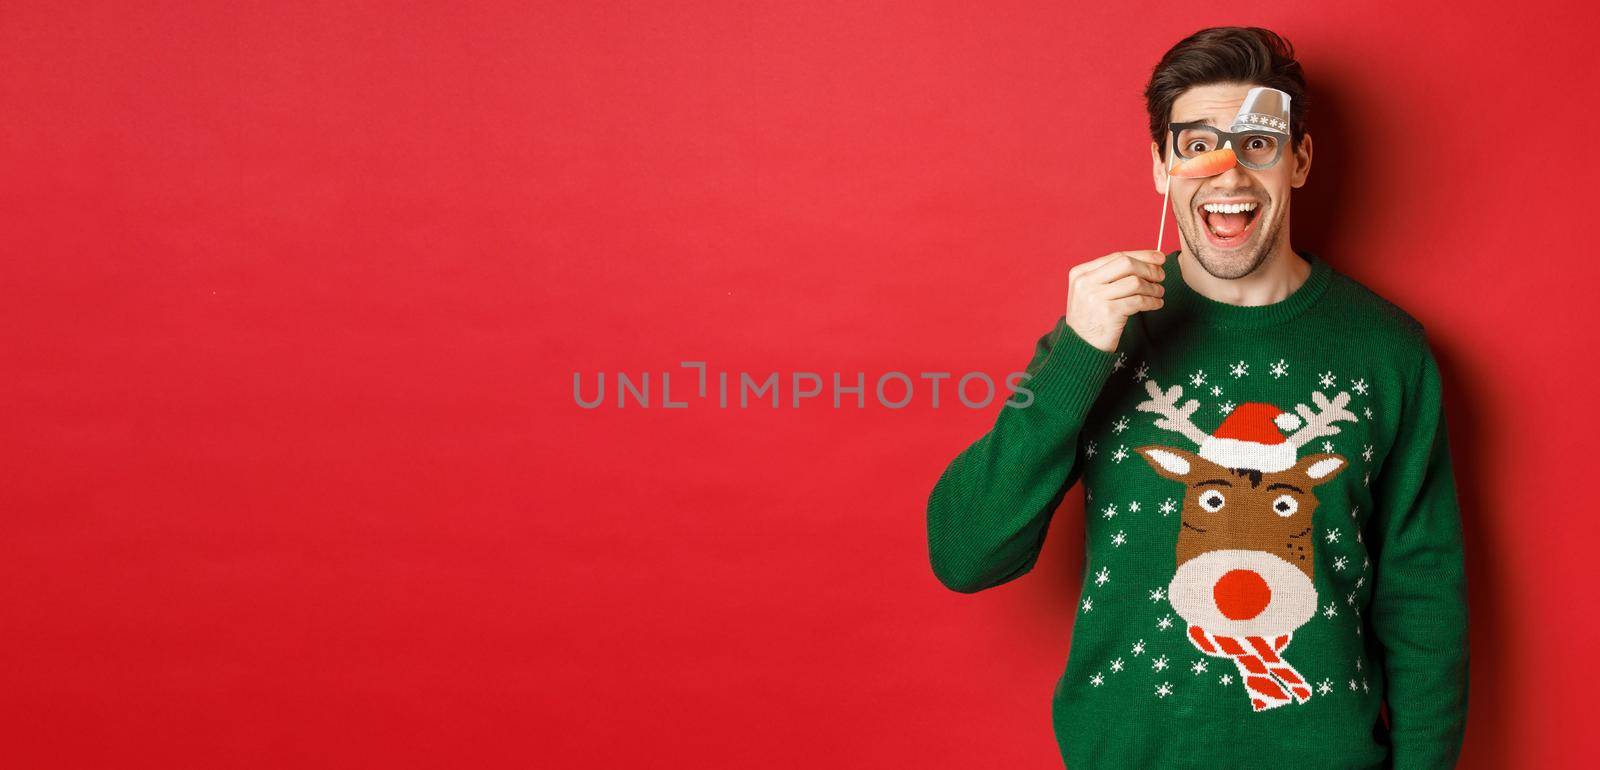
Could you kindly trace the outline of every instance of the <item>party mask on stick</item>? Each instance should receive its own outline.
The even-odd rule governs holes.
[[[1277,163],[1290,139],[1290,95],[1280,90],[1266,87],[1252,87],[1227,131],[1202,122],[1170,123],[1174,163],[1169,165],[1163,200],[1157,250],[1162,248],[1172,178],[1205,178],[1221,174],[1238,165],[1253,170],[1263,170]]]
[[[1228,129],[1223,130],[1202,122],[1171,123],[1169,127],[1172,137],[1173,154],[1178,163],[1171,173],[1182,178],[1199,178],[1219,174],[1231,168],[1233,164],[1223,162],[1217,153],[1232,152],[1240,166],[1255,170],[1263,170],[1276,164],[1290,139],[1290,95],[1280,90],[1255,86],[1247,92],[1246,98]]]

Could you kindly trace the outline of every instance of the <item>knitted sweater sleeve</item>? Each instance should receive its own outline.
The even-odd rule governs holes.
[[[1401,770],[1442,770],[1454,767],[1464,738],[1468,687],[1468,621],[1462,533],[1442,399],[1441,379],[1435,358],[1424,337],[1422,358],[1405,398],[1399,432],[1375,484],[1373,532],[1376,547],[1371,627],[1382,652],[1387,691],[1394,768]]]
[[[969,594],[1008,582],[1030,571],[1038,557],[1051,516],[1078,475],[1078,438],[1095,400],[1114,367],[1116,354],[1092,346],[1061,319],[1038,341],[1022,387],[1031,394],[1031,402],[1024,393],[1003,405],[993,428],[950,461],[928,497],[927,527],[931,564],[936,577],[949,589]]]

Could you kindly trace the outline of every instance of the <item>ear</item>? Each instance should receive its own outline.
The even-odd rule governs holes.
[[[1168,180],[1167,165],[1162,156],[1160,147],[1153,140],[1150,144],[1154,187],[1157,193],[1165,193]]]
[[[1179,448],[1155,445],[1148,445],[1134,449],[1138,454],[1144,458],[1157,473],[1168,479],[1186,483],[1205,464],[1210,466],[1211,463],[1195,454]]]
[[[1307,180],[1311,166],[1312,156],[1312,136],[1307,132],[1302,135],[1301,141],[1298,146],[1293,152],[1296,162],[1295,169],[1291,177],[1291,188],[1301,188]]]
[[[1348,467],[1348,461],[1340,455],[1327,453],[1317,453],[1302,458],[1290,469],[1291,473],[1302,476],[1311,482],[1310,486],[1317,486],[1332,480]]]

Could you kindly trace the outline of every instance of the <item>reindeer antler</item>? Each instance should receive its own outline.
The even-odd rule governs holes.
[[[1210,436],[1192,422],[1191,415],[1200,407],[1200,402],[1192,398],[1180,408],[1177,403],[1182,394],[1182,387],[1176,384],[1164,393],[1153,378],[1145,381],[1145,387],[1151,398],[1138,404],[1136,410],[1155,413],[1159,415],[1154,424],[1158,427],[1180,433],[1199,446]]]
[[[1296,404],[1295,411],[1305,420],[1305,425],[1290,436],[1288,440],[1298,449],[1317,437],[1339,434],[1340,428],[1331,423],[1337,420],[1357,421],[1357,417],[1343,407],[1349,402],[1351,397],[1348,392],[1341,392],[1331,400],[1320,391],[1313,391],[1312,399],[1317,407],[1317,412],[1303,404]]]

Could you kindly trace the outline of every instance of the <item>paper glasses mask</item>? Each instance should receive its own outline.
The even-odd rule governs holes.
[[[1290,95],[1280,90],[1264,87],[1251,88],[1229,129],[1225,131],[1202,122],[1169,123],[1174,154],[1179,161],[1169,174],[1183,178],[1200,178],[1220,174],[1237,164],[1255,170],[1263,170],[1277,163],[1290,139]]]

